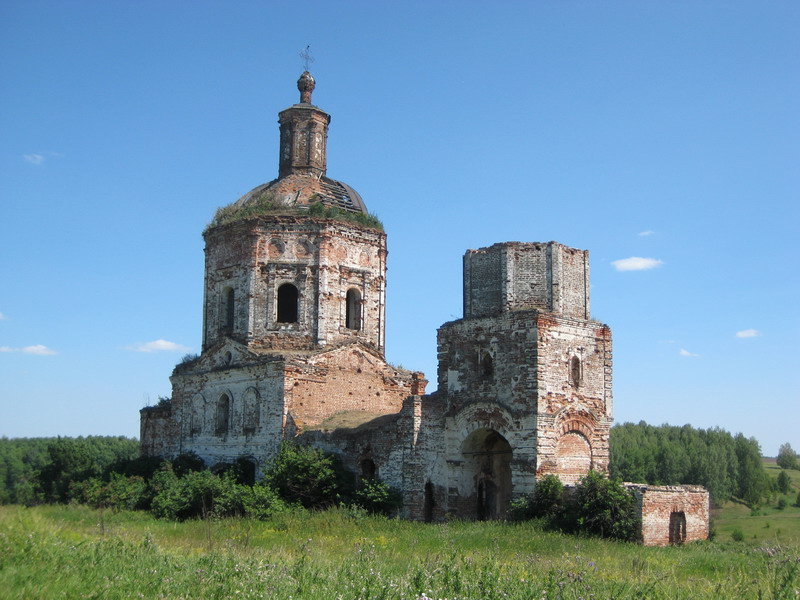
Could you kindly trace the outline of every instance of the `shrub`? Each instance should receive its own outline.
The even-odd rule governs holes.
[[[250,458],[242,456],[238,458],[232,463],[225,466],[219,474],[224,474],[232,478],[238,484],[251,486],[255,484],[256,468],[255,462]]]
[[[244,488],[242,498],[242,504],[244,515],[251,518],[262,520],[266,520],[285,513],[290,510],[289,506],[280,498],[274,489],[266,485],[258,484]]]
[[[137,476],[128,477],[115,473],[110,476],[110,481],[106,482],[99,478],[91,478],[87,480],[71,482],[69,493],[70,501],[86,504],[95,508],[110,508],[116,511],[121,510],[132,510],[145,508],[149,501],[148,487],[143,477]]]
[[[391,515],[397,513],[402,505],[402,495],[398,490],[377,479],[370,480],[368,479],[362,482],[362,484],[355,494],[355,503],[370,513],[377,514]]]
[[[119,460],[108,467],[106,475],[109,478],[113,472],[125,476],[138,476],[146,480],[150,480],[158,469],[161,467],[164,462],[162,458],[146,456],[140,456],[135,458]]]
[[[734,541],[739,542],[743,541],[745,537],[744,534],[741,529],[737,527],[732,531],[731,536]]]
[[[152,503],[152,513],[159,518],[182,520],[189,518],[217,516],[224,517],[244,514],[244,499],[246,486],[237,485],[231,477],[219,477],[207,470],[190,472],[180,478],[167,476],[162,481],[161,489],[154,497]]]
[[[352,489],[352,475],[348,476],[337,459],[315,448],[295,444],[291,442],[283,442],[277,455],[266,474],[265,482],[276,490],[282,499],[290,503],[298,503],[309,509],[325,508],[348,498]]]
[[[538,481],[533,494],[532,494],[530,507],[534,516],[553,518],[558,516],[563,509],[564,503],[564,487],[560,480],[557,476],[551,474],[545,476]]]
[[[783,510],[787,507],[787,502],[785,498],[781,497],[778,501],[776,507],[779,510]]]
[[[525,520],[533,518],[545,518],[554,526],[560,521],[564,506],[564,487],[560,480],[557,476],[551,474],[543,477],[537,482],[534,492],[528,497],[514,501],[508,514],[509,520]]]
[[[594,471],[590,471],[579,483],[575,491],[574,504],[575,526],[581,531],[598,536],[624,540],[633,540],[637,539],[640,526],[635,498],[632,492],[624,488],[618,480],[611,480]]]
[[[172,462],[172,468],[177,476],[181,477],[186,474],[192,472],[198,472],[204,470],[206,467],[204,461],[195,453],[190,451],[190,452],[183,453],[174,458]]]

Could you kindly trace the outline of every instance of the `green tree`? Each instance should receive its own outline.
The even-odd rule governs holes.
[[[781,445],[778,452],[777,461],[778,466],[784,469],[796,469],[800,468],[798,465],[798,455],[792,448],[788,442]]]
[[[574,508],[577,528],[584,532],[605,537],[623,540],[636,540],[639,534],[640,522],[635,496],[618,481],[609,479],[594,471],[590,471],[578,484],[575,491]]]
[[[276,457],[270,466],[265,476],[266,483],[274,488],[282,499],[290,503],[299,503],[306,508],[315,509],[331,506],[348,497],[352,492],[353,485],[352,476],[349,476],[335,457],[313,447],[301,446],[291,442],[283,442]]]
[[[791,484],[791,479],[784,469],[779,474],[777,478],[777,487],[781,494],[787,494],[790,492]]]
[[[761,458],[760,447],[754,438],[747,439],[740,433],[735,438],[735,449],[739,464],[738,496],[751,507],[757,506],[761,499],[770,493],[770,480],[764,469]]]

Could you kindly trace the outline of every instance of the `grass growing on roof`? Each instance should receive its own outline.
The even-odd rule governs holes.
[[[349,211],[317,202],[307,205],[295,205],[287,206],[274,202],[274,192],[266,190],[254,196],[241,204],[235,203],[218,208],[211,222],[206,228],[206,232],[211,228],[265,215],[307,216],[349,223],[384,231],[383,224],[377,216],[367,213]]]

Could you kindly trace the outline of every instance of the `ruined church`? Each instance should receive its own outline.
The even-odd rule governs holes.
[[[404,518],[438,522],[450,516],[471,519],[502,519],[512,500],[532,492],[539,477],[553,473],[566,484],[574,484],[591,469],[607,473],[612,412],[612,340],[610,327],[590,318],[588,252],[554,242],[502,243],[466,252],[463,259],[463,318],[443,324],[438,331],[438,390],[427,395],[425,374],[392,366],[384,360],[387,236],[353,187],[327,176],[326,149],[330,116],[312,103],[315,79],[305,71],[298,81],[300,101],[279,113],[280,137],[278,177],[219,210],[206,230],[202,354],[174,367],[171,402],[141,410],[141,448],[144,455],[170,457],[193,451],[212,467],[246,456],[259,472],[272,460],[283,440],[295,440],[339,455],[347,467],[364,479],[377,477],[402,492]],[[643,543],[661,544],[707,538],[708,495],[701,487],[632,486],[643,512]]]

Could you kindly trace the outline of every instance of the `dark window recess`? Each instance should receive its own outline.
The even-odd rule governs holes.
[[[678,512],[673,512],[670,514],[669,531],[669,543],[678,545],[684,543],[686,539],[686,519],[685,514],[682,510]]]
[[[582,369],[580,360],[577,356],[573,356],[570,362],[571,378],[573,387],[578,388],[581,382],[581,373]]]
[[[299,294],[297,288],[289,283],[281,285],[278,289],[278,294],[277,321],[280,323],[298,323],[298,302]]]
[[[224,435],[228,433],[230,420],[230,398],[224,393],[220,398],[217,405],[215,433],[218,435]]]
[[[356,289],[348,289],[346,296],[346,328],[353,330],[361,330],[361,293]]]
[[[224,317],[223,328],[228,332],[232,332],[234,327],[235,301],[234,291],[231,287],[224,290]]]
[[[433,521],[433,511],[435,506],[434,487],[432,483],[429,481],[425,484],[424,491],[424,520],[427,524]]]
[[[482,377],[487,378],[492,378],[494,374],[494,368],[492,356],[488,352],[484,353],[480,362],[480,373]]]
[[[360,465],[361,469],[361,480],[374,480],[376,476],[376,466],[373,460],[369,459],[362,460]]]

